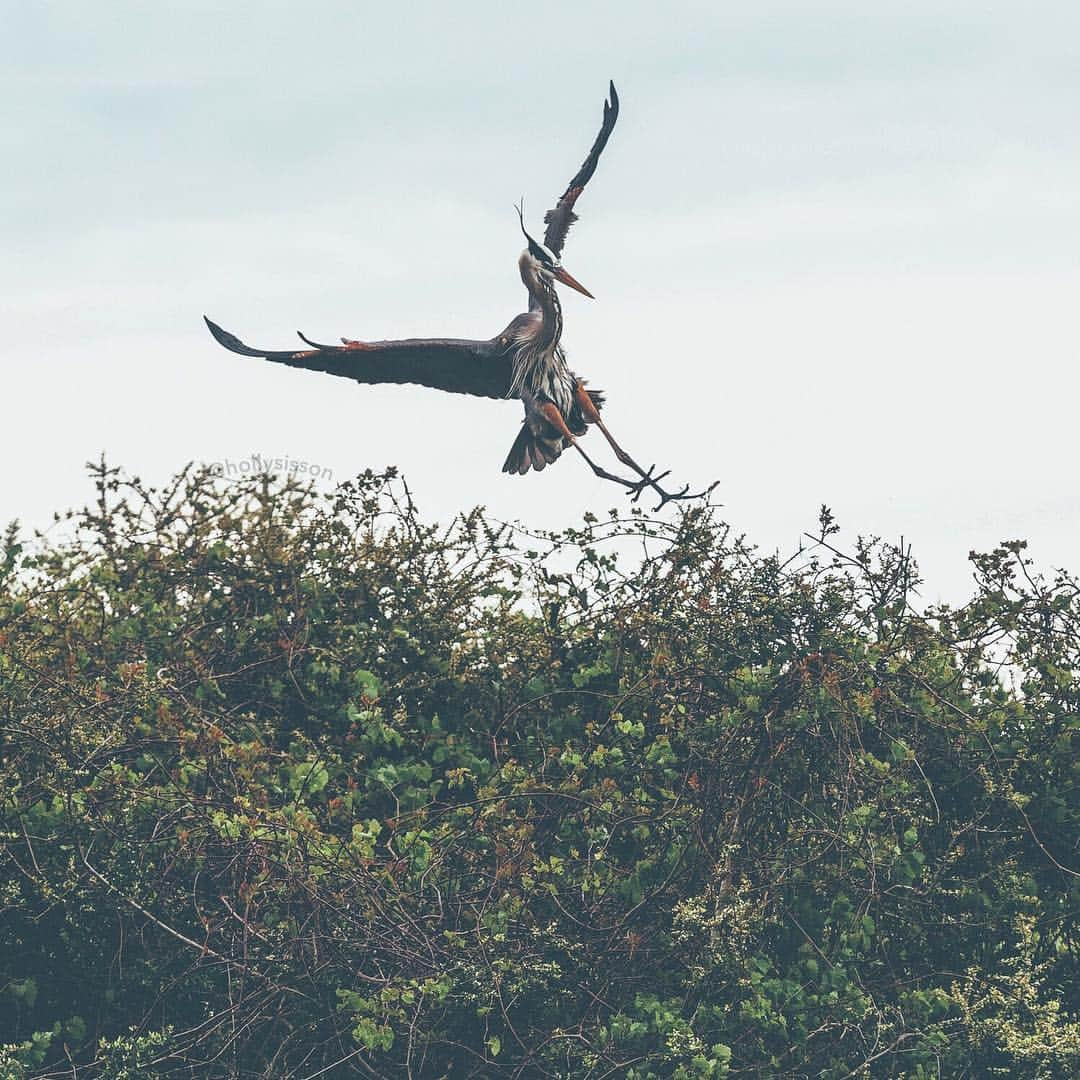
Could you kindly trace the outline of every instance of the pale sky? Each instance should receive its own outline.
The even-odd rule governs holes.
[[[254,345],[291,348],[297,327],[316,337],[493,336],[525,305],[515,262],[522,245],[512,205],[522,194],[534,232],[593,141],[609,77],[619,88],[623,111],[565,248],[564,263],[599,299],[564,292],[565,342],[573,368],[608,393],[607,423],[637,458],[696,485],[716,480],[725,518],[765,550],[791,551],[827,502],[847,531],[907,538],[922,566],[927,601],[967,595],[969,550],[1024,536],[1039,564],[1080,569],[1077,461],[1080,193],[1080,10],[1072,3],[490,3],[0,2],[0,231],[5,380],[0,518],[38,527],[92,493],[82,463],[101,454],[148,480],[163,480],[186,462],[285,456],[318,464],[340,480],[365,468],[400,465],[426,515],[441,519],[480,503],[498,518],[555,528],[627,501],[569,453],[542,474],[507,478],[499,470],[519,423],[521,407],[406,387],[368,387],[224,353],[203,329],[203,312]]]

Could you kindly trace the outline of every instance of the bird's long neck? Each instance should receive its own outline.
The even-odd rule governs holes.
[[[522,260],[520,266],[522,279],[530,295],[532,302],[530,307],[540,310],[541,316],[541,325],[532,342],[533,348],[538,352],[546,353],[554,349],[560,342],[563,327],[561,307],[554,284],[550,279],[538,273],[534,265],[529,260]]]
[[[573,402],[573,377],[567,368],[560,342],[562,331],[561,306],[552,280],[539,272],[525,253],[520,262],[521,277],[531,297],[530,312],[533,316],[522,330],[514,357],[510,396],[515,396],[525,389],[554,403],[564,415],[569,415]]]

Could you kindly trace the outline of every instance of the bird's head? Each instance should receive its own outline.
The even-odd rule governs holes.
[[[554,280],[562,283],[590,298],[594,298],[592,294],[566,270],[562,266],[560,261],[550,249],[530,236],[524,226],[522,209],[519,205],[517,208],[522,231],[527,241],[527,247],[522,253],[519,260],[523,273],[530,270],[534,275],[549,281]]]

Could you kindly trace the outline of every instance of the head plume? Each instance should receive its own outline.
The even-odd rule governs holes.
[[[558,261],[550,250],[533,238],[527,231],[524,225],[523,212],[523,198],[515,207],[518,214],[521,230],[527,241],[528,249],[533,258],[547,266],[558,266]]]

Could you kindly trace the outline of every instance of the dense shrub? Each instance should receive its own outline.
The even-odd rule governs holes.
[[[529,537],[473,511],[444,529],[422,521],[400,480],[367,474],[328,497],[265,478],[230,485],[194,471],[156,492],[101,466],[97,505],[68,520],[68,539],[22,543],[12,529],[0,558],[0,1037],[0,1076],[773,1077],[1071,1075],[1080,1055],[1076,1010],[1077,810],[1075,791],[1080,593],[1068,576],[1036,577],[1017,542],[975,559],[976,597],[961,610],[919,611],[909,553],[874,541],[840,553],[827,511],[816,543],[787,564],[749,549],[707,508],[667,521],[613,515],[556,536]]]

